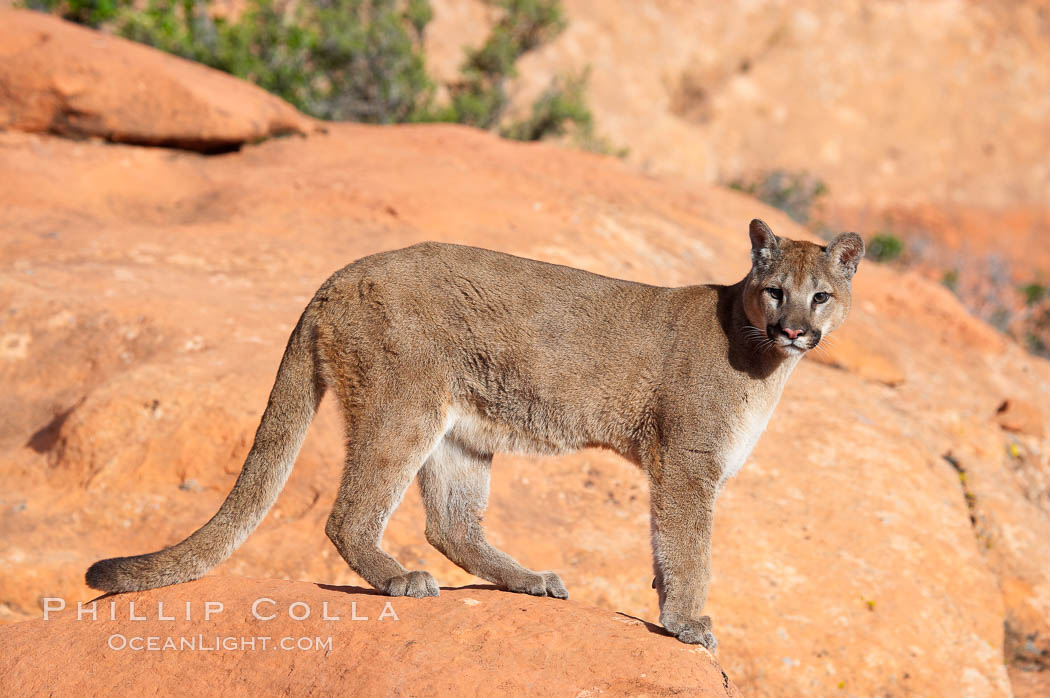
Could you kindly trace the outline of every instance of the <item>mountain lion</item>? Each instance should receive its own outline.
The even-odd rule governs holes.
[[[746,278],[731,286],[655,287],[471,247],[429,243],[366,257],[336,272],[316,292],[292,333],[252,447],[234,487],[214,517],[184,541],[156,553],[97,561],[85,574],[91,588],[111,592],[142,590],[196,579],[227,558],[261,521],[283,487],[323,393],[331,388],[345,417],[348,451],[339,491],[325,531],[348,565],[376,589],[391,596],[437,596],[440,588],[429,572],[406,569],[379,546],[387,520],[417,475],[426,507],[426,539],[462,569],[506,589],[540,596],[569,597],[558,574],[529,570],[487,541],[480,520],[487,503],[492,454],[503,451],[556,454],[597,446],[609,448],[644,469],[650,482],[652,545],[661,624],[682,641],[716,648],[710,617],[701,614],[707,596],[713,507],[724,482],[740,469],[764,429],[787,378],[802,355],[843,322],[851,303],[850,282],[865,251],[857,234],[845,233],[825,247],[776,237],[763,221],[750,223],[752,267]]]

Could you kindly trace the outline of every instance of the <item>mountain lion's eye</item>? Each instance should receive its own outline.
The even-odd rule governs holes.
[[[813,301],[818,304],[822,304],[828,301],[830,297],[830,294],[826,292],[816,292],[813,297]]]
[[[776,301],[781,301],[783,297],[783,293],[782,289],[781,289],[771,287],[764,290]]]

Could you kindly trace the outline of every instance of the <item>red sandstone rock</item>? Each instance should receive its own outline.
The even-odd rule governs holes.
[[[143,552],[178,541],[211,516],[233,482],[266,399],[286,337],[308,297],[333,269],[362,255],[428,238],[477,244],[647,282],[673,284],[736,280],[748,267],[746,221],[759,214],[788,237],[805,234],[780,216],[737,194],[638,176],[616,161],[544,146],[513,144],[463,128],[334,126],[328,135],[271,142],[218,158],[15,134],[0,135],[0,203],[10,214],[0,225],[0,258],[8,261],[0,285],[6,315],[0,345],[9,348],[0,367],[11,423],[1,444],[9,489],[0,512],[0,584],[11,620],[38,614],[40,596],[88,599],[82,571],[100,556]],[[801,364],[752,459],[727,487],[717,507],[711,606],[726,672],[755,695],[803,695],[848,690],[1004,695],[1009,691],[1002,656],[1005,607],[994,566],[977,544],[957,474],[941,455],[979,436],[957,429],[961,418],[987,421],[1004,392],[1033,403],[1050,382],[1050,369],[969,316],[946,290],[877,265],[864,265],[857,277],[854,308],[842,336],[895,361],[895,387],[867,372],[864,354],[836,369],[808,359]],[[491,538],[530,567],[558,569],[576,600],[654,621],[645,481],[635,469],[607,452],[589,451],[568,458],[497,457],[487,521]],[[340,424],[331,402],[326,400],[288,485],[269,518],[217,572],[359,585],[323,534],[342,459]],[[413,488],[389,525],[385,545],[408,566],[432,570],[443,585],[473,582],[425,542],[419,497]],[[1022,610],[1044,594],[1046,581],[1024,565],[1011,566],[1032,591],[1004,602]],[[1035,539],[1019,538],[1001,549],[1010,560],[1034,559]],[[1004,487],[995,515],[1008,527],[1014,493]],[[1017,612],[1032,632],[1045,628],[1035,614]]]
[[[5,480],[0,507],[0,613],[6,621],[38,616],[45,595],[87,600],[82,571],[99,557],[148,551],[178,541],[211,516],[233,482],[266,399],[288,333],[311,293],[336,268],[368,253],[430,239],[476,244],[644,282],[672,285],[737,281],[748,269],[746,222],[758,214],[791,238],[806,234],[778,214],[737,193],[640,175],[616,160],[544,146],[509,143],[468,129],[447,126],[386,128],[334,125],[327,134],[270,141],[221,158],[12,132],[0,135],[0,464]],[[949,291],[919,278],[865,262],[856,278],[853,310],[845,328],[831,339],[831,366],[807,358],[800,366],[752,459],[727,487],[717,507],[710,609],[721,644],[719,661],[750,696],[856,694],[1008,695],[1003,628],[1049,637],[1044,536],[1049,519],[1039,475],[1047,469],[1045,437],[1006,434],[988,418],[1004,397],[1041,405],[1050,387],[1050,368],[965,312]],[[566,458],[497,457],[487,524],[493,541],[532,567],[558,570],[577,601],[655,621],[644,477],[607,452],[588,451]],[[217,573],[359,585],[322,533],[342,461],[341,428],[330,400],[318,416],[291,479],[267,520]],[[425,543],[420,499],[412,489],[387,530],[385,544],[407,566],[432,570],[443,585],[474,582]],[[966,470],[969,498],[947,453]]]
[[[712,3],[700,9],[695,3],[667,0],[649,4],[626,0],[564,0],[569,27],[550,44],[523,58],[521,70],[526,85],[518,95],[521,106],[540,92],[554,75],[590,68],[588,96],[599,130],[617,144],[630,147],[629,161],[653,171],[714,183],[772,168],[808,172],[826,181],[835,205],[883,210],[908,204],[967,206],[993,213],[1012,206],[1046,210],[1050,194],[1050,170],[1044,159],[1050,146],[1050,50],[1050,3],[1040,0],[1017,2],[846,2],[757,0],[749,3]],[[477,45],[485,36],[482,0],[433,0],[435,20],[427,30],[431,61],[446,75],[455,75],[464,44]],[[989,238],[999,239],[997,222]]]
[[[575,603],[506,593],[487,588],[444,589],[438,599],[389,599],[358,588],[229,577],[209,577],[191,584],[108,598],[97,603],[96,620],[72,606],[43,618],[0,628],[0,687],[6,695],[291,695],[428,696],[625,695],[731,697],[741,695],[707,650],[682,644],[656,627],[628,616]]]
[[[95,32],[46,14],[0,7],[0,128],[52,133],[82,138],[95,137],[117,142],[172,146],[204,151],[228,149],[276,135],[303,133],[311,128],[312,121],[262,89],[215,70],[123,39]]]
[[[1045,435],[1045,417],[1042,410],[1035,404],[1021,400],[1008,398],[1002,402],[996,410],[995,421],[1006,431],[1040,437]]]

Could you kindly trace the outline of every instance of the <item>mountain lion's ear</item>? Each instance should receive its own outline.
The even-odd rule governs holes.
[[[858,266],[865,253],[865,245],[861,237],[857,233],[849,232],[838,236],[827,246],[825,253],[846,277],[849,280],[856,272]]]
[[[758,219],[753,219],[750,223],[750,238],[752,246],[751,254],[753,265],[757,268],[768,266],[779,252],[779,242],[766,223]]]

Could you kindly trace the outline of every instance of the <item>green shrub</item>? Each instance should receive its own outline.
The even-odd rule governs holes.
[[[954,293],[958,294],[959,290],[959,272],[957,268],[953,268],[944,272],[941,281],[942,284]]]
[[[97,28],[103,23],[115,16],[119,8],[130,5],[129,0],[25,0],[24,6],[30,9],[57,14],[66,20]]]
[[[274,0],[250,0],[244,13],[235,22],[211,18],[207,3],[200,0],[151,0],[143,11],[128,6],[117,13],[112,25],[123,36],[224,71],[258,84],[309,114],[323,119],[383,123],[410,121],[419,117],[427,107],[434,87],[425,70],[422,52],[422,32],[431,15],[427,0],[400,3],[395,0],[334,0],[297,4],[289,9]]]
[[[627,148],[618,148],[595,133],[593,117],[586,103],[585,95],[588,72],[555,79],[541,95],[533,102],[529,116],[513,122],[499,130],[504,138],[526,141],[535,141],[553,137],[568,136],[575,146],[589,151],[624,157],[628,154]]]
[[[1031,353],[1046,358],[1050,358],[1050,346],[1040,337],[1032,332],[1025,335],[1025,348]]]
[[[521,56],[556,37],[567,25],[558,0],[486,0],[503,9],[502,15],[481,47],[467,50],[465,60],[461,68],[461,79],[449,87],[450,103],[429,115],[434,120],[459,122],[486,129],[497,128],[510,102],[506,80],[517,76],[516,63]],[[579,119],[579,110],[569,110],[565,118]],[[591,116],[584,106],[583,110],[588,120]]]
[[[317,118],[378,123],[449,121],[499,131],[506,137],[529,141],[560,136],[572,130],[579,145],[598,150],[611,149],[593,134],[593,120],[585,99],[586,75],[556,78],[531,107],[530,116],[508,125],[505,116],[510,103],[509,82],[516,76],[519,57],[556,37],[567,25],[560,0],[485,0],[502,11],[485,43],[467,51],[459,80],[448,86],[449,103],[434,105],[435,84],[424,68],[423,34],[433,15],[428,0],[326,0],[292,3],[282,0],[248,0],[244,13],[234,20],[212,17],[204,0],[149,0],[145,7],[130,0],[25,0],[28,7],[50,11],[76,22],[103,27],[122,36],[210,66],[255,83]]]
[[[1050,297],[1050,290],[1046,285],[1035,282],[1031,282],[1021,286],[1020,290],[1027,306],[1034,306],[1044,299]]]
[[[792,172],[778,169],[758,174],[752,179],[737,178],[729,182],[728,187],[749,194],[770,205],[781,210],[798,223],[805,224],[809,222],[814,207],[819,200],[829,192],[823,180],[802,172]]]
[[[877,262],[889,262],[897,259],[904,253],[904,243],[897,237],[891,233],[883,233],[875,236],[869,243],[867,255],[873,260]]]

